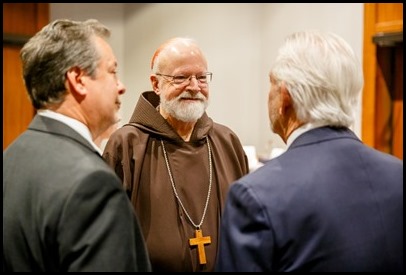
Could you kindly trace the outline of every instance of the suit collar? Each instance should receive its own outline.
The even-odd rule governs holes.
[[[29,129],[35,131],[39,131],[61,136],[71,139],[86,147],[99,155],[101,154],[92,146],[92,144],[76,131],[64,123],[54,119],[44,116],[38,115],[37,113],[34,117],[28,128]]]
[[[337,127],[325,126],[323,127],[315,128],[308,131],[297,137],[292,143],[289,148],[293,148],[302,146],[311,143],[315,143],[333,139],[350,138],[361,142],[361,140],[355,135],[353,131],[346,127]]]

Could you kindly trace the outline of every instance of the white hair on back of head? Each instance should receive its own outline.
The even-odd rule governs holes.
[[[344,39],[333,33],[323,33],[319,31],[301,31],[287,37],[284,44],[280,49],[275,63],[271,69],[270,75],[280,82],[284,82],[292,98],[298,119],[305,122],[319,122],[333,126],[351,126],[354,121],[354,114],[363,85],[363,74],[360,62],[349,45]]]

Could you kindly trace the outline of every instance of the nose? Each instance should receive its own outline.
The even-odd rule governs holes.
[[[195,75],[191,75],[189,78],[189,82],[190,81],[193,79],[191,78],[195,78],[196,81],[198,81],[196,76]]]
[[[189,86],[190,86],[196,89],[199,89],[200,91],[199,82],[196,76],[195,75],[191,75],[189,79],[188,87]]]

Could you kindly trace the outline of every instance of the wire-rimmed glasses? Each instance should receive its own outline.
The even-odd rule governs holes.
[[[190,82],[192,77],[193,77],[197,80],[199,85],[207,85],[212,79],[212,74],[211,72],[207,72],[202,74],[185,76],[186,75],[168,75],[159,73],[155,73],[156,75],[164,77],[173,84],[175,85],[184,86],[188,85]]]

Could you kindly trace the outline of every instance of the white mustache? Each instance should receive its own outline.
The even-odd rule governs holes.
[[[193,95],[193,94],[187,91],[185,91],[181,93],[177,98],[178,99],[186,98],[189,99],[193,99],[206,100],[206,98],[201,92],[197,92],[199,93]]]

